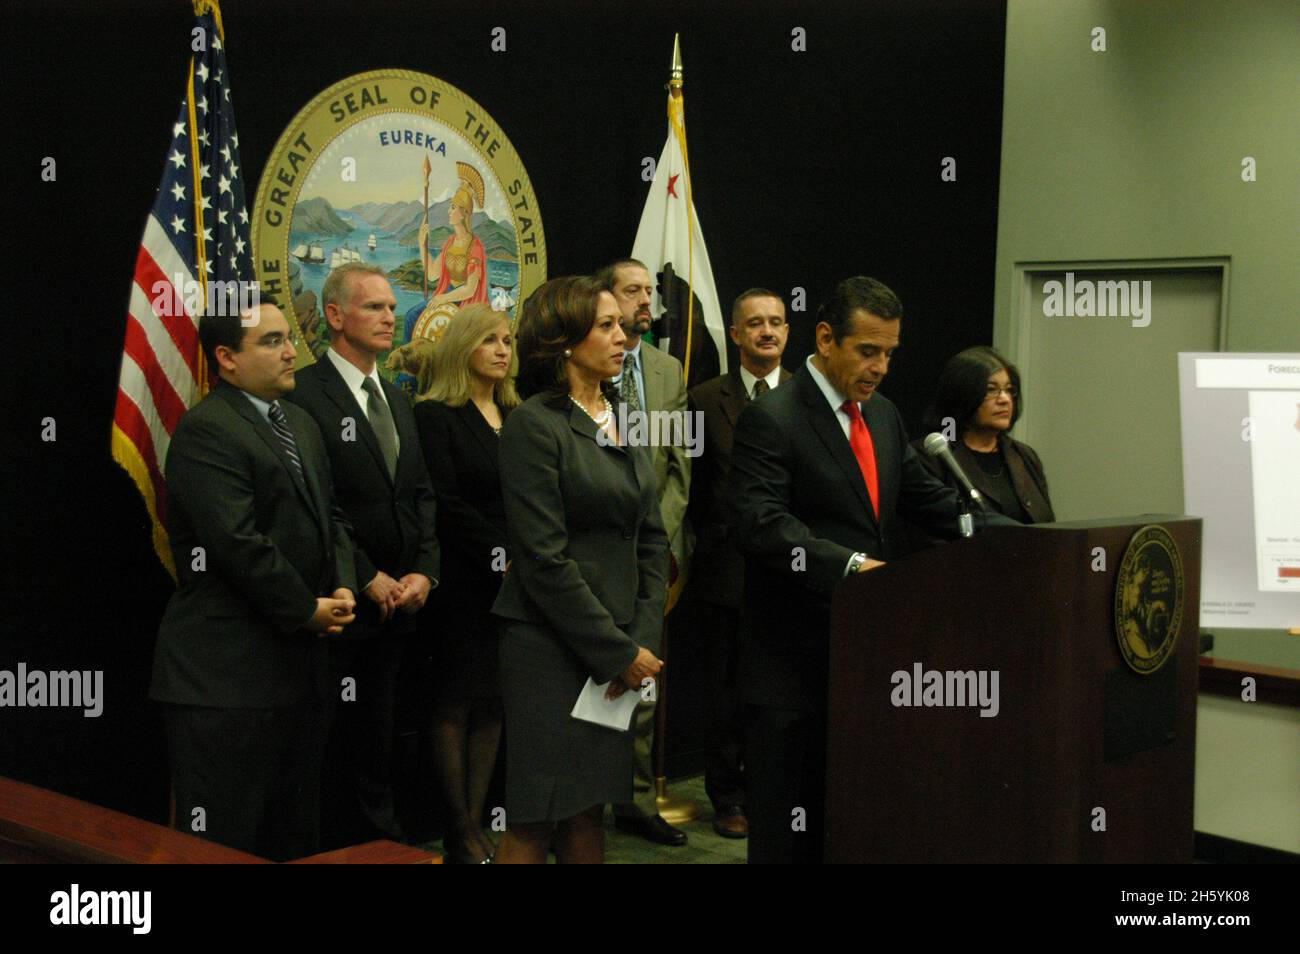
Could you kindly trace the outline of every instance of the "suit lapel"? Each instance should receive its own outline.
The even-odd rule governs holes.
[[[476,443],[492,463],[494,470],[498,467],[499,438],[472,401],[468,401],[463,405],[452,410],[459,416],[464,425],[474,438]],[[503,423],[506,415],[502,413]]]
[[[871,437],[876,459],[877,480],[879,500],[878,504],[883,514],[886,503],[897,499],[896,479],[901,473],[901,468],[893,464],[895,456],[902,453],[896,442],[897,431],[889,426],[894,416],[877,394],[874,398],[860,404],[864,420]]]
[[[596,424],[591,418],[576,402],[569,398],[569,425],[574,432],[590,440],[598,446],[617,453],[625,457],[629,456],[626,448],[606,438],[602,440],[598,435],[600,430]]]
[[[394,485],[401,482],[404,469],[403,465],[409,454],[416,453],[420,447],[419,434],[410,400],[401,389],[381,376],[381,387],[387,400],[399,441],[398,457]]]
[[[313,460],[309,464],[303,441],[299,441],[300,454],[303,458],[304,466],[304,476],[313,501],[312,512],[320,529],[324,552],[330,553],[332,547],[330,502],[320,483],[319,468]],[[319,456],[324,466],[329,466],[328,456],[323,449]]]
[[[310,463],[303,458],[302,445],[295,429],[294,438],[298,445],[302,471],[294,465],[279,438],[261,413],[237,387],[223,384],[213,391],[212,395],[226,400],[235,411],[250,424],[253,430],[277,458],[288,474],[298,494],[307,508],[316,516],[319,487],[311,488],[306,482],[306,474],[310,469]],[[313,492],[318,495],[314,499]]]
[[[646,411],[663,410],[667,401],[663,365],[654,358],[647,359],[648,352],[656,349],[652,346],[643,343],[639,351],[644,381]]]
[[[739,416],[749,402],[748,397],[738,365],[726,375],[720,389],[720,404],[725,417],[733,431],[735,427]],[[793,376],[782,366],[778,380],[778,386],[788,380]]]
[[[828,402],[810,373],[804,370],[796,382],[811,427],[826,447],[830,455],[858,496],[861,506],[869,519],[875,520],[874,514],[859,465],[835,411],[831,409]]]
[[[1042,498],[1042,503],[1050,508],[1042,489],[1030,468],[1024,455],[1013,439],[1004,435],[998,442],[1008,469],[1008,473],[1017,502],[1023,507],[1025,501],[1033,501],[1037,498]],[[1036,514],[1034,519],[1044,519],[1045,513],[1041,516]]]
[[[739,415],[744,409],[748,401],[743,382],[738,369],[734,369],[725,377],[720,389],[720,406],[730,427],[734,431]]]
[[[344,417],[352,417],[358,434],[374,460],[381,474],[392,483],[384,457],[367,416],[328,355],[323,355],[314,365],[323,392],[339,409]],[[389,405],[395,421],[398,415],[390,398]],[[385,387],[385,395],[391,398],[390,392]]]

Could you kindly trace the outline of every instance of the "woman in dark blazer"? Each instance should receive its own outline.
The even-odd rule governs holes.
[[[442,579],[423,617],[434,653],[434,710],[432,730],[435,769],[449,817],[443,846],[452,862],[484,863],[496,848],[481,828],[484,802],[496,762],[502,724],[497,625],[491,613],[509,558],[498,466],[499,433],[511,409],[519,403],[510,374],[513,346],[508,316],[475,303],[461,310],[449,325],[433,354],[429,388],[414,407],[422,446],[437,497],[437,533],[444,556]]]
[[[517,331],[520,405],[505,424],[500,457],[503,493],[513,561],[492,612],[502,619],[501,662],[507,738],[506,829],[496,861],[544,863],[552,839],[560,863],[603,861],[603,804],[630,801],[633,763],[633,734],[576,719],[569,715],[588,678],[608,686],[608,698],[639,688],[662,666],[652,651],[658,647],[666,592],[667,542],[659,509],[651,449],[622,445],[607,386],[622,366],[624,336],[617,301],[588,277],[566,277],[546,282],[526,300]]]
[[[953,356],[940,374],[935,398],[925,418],[926,433],[939,432],[949,439],[951,452],[972,484],[983,494],[988,507],[1022,523],[1043,523],[1055,520],[1042,463],[1033,448],[1008,436],[1023,409],[1018,369],[990,347],[974,347]],[[923,450],[924,437],[912,442],[926,466],[955,489],[960,489],[945,468]]]

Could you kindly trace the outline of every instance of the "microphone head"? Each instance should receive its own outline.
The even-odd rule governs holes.
[[[948,443],[942,434],[936,432],[932,432],[924,439],[923,446],[925,451],[932,457],[938,457],[943,453],[948,451]]]

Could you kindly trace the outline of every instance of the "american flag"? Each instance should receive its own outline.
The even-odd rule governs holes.
[[[186,87],[167,151],[163,173],[139,249],[130,297],[111,441],[113,458],[130,474],[145,501],[153,526],[153,544],[161,561],[175,577],[166,532],[166,489],[163,468],[170,439],[183,413],[207,393],[208,373],[196,329],[205,307],[216,308],[221,290],[243,288],[254,278],[249,224],[218,5],[214,0],[196,0],[195,31],[186,37],[191,49]]]

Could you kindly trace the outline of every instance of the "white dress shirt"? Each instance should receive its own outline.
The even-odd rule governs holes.
[[[269,415],[270,403],[254,395],[247,391],[240,389],[243,394],[253,405],[259,412],[265,421],[269,424],[270,420]]]
[[[754,387],[759,378],[752,374],[748,369],[741,365],[739,370],[741,379],[747,395],[752,401],[754,395]],[[769,390],[774,390],[780,383],[781,368],[779,363],[772,371],[762,379],[767,383]]]
[[[851,420],[847,412],[842,408],[845,398],[839,394],[830,382],[817,367],[811,355],[806,360],[806,365],[812,377],[834,411],[846,439],[849,440]]]

